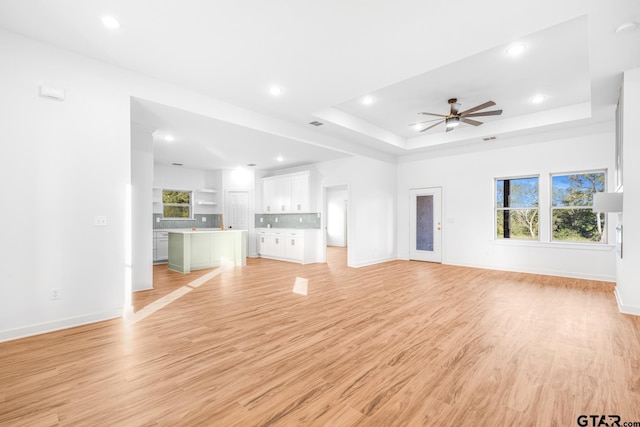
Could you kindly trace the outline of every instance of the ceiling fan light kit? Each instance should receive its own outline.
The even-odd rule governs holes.
[[[446,119],[446,127],[448,128],[452,128],[458,126],[460,122],[460,117],[455,116]]]
[[[457,102],[457,98],[452,98],[447,101],[450,105],[450,113],[447,115],[424,112],[420,112],[419,114],[434,116],[439,117],[438,119],[432,119],[412,124],[409,126],[415,126],[417,130],[421,124],[429,122],[437,121],[437,123],[419,130],[419,132],[423,132],[432,128],[442,123],[445,123],[446,131],[447,132],[451,131],[460,124],[460,122],[474,126],[478,126],[484,123],[470,118],[471,117],[492,116],[502,114],[502,110],[482,111],[478,111],[495,105],[494,101],[488,101],[462,112],[459,112],[461,104]]]

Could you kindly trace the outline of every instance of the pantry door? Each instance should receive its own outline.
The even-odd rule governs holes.
[[[414,260],[436,262],[440,263],[442,260],[442,229],[441,206],[442,190],[438,187],[410,190],[410,260]]]
[[[238,191],[228,190],[226,193],[225,207],[226,205],[226,214],[224,220],[225,224],[225,228],[230,229],[248,230],[249,226],[249,195],[248,191]]]

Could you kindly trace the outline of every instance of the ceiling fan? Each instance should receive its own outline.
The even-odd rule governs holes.
[[[461,105],[456,98],[448,99],[450,106],[450,113],[447,115],[423,112],[417,114],[436,116],[440,118],[436,119],[433,119],[411,124],[410,126],[414,126],[430,122],[436,121],[438,122],[419,131],[423,132],[432,128],[442,123],[445,123],[447,132],[451,131],[462,122],[468,124],[475,126],[478,126],[484,123],[479,121],[470,119],[470,117],[491,116],[502,114],[502,110],[497,110],[478,112],[480,110],[496,105],[494,101],[488,101],[475,107],[469,109],[463,112],[459,112]]]

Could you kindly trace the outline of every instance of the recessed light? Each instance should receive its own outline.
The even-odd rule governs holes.
[[[514,44],[507,49],[507,54],[510,56],[514,57],[519,55],[523,52],[525,48],[525,44]]]
[[[105,16],[103,17],[102,18],[102,22],[107,28],[112,29],[116,29],[120,28],[120,23],[112,16]]]
[[[285,159],[281,156],[279,156],[275,159],[279,162],[281,162]]]
[[[277,96],[281,94],[282,93],[282,89],[280,87],[276,86],[271,86],[269,89],[269,93],[272,95]]]
[[[366,105],[370,105],[374,103],[374,98],[371,96],[366,96],[362,99],[362,103]]]
[[[545,99],[545,96],[541,94],[536,94],[531,98],[531,102],[534,104],[538,104],[542,103]]]
[[[631,22],[626,22],[618,26],[615,31],[617,33],[624,33],[633,31],[637,29],[638,29],[639,23],[637,22],[629,21]]]
[[[164,138],[165,141],[170,142],[172,142],[176,139],[171,135],[165,135]]]

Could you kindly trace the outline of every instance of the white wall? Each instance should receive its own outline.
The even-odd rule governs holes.
[[[347,245],[346,223],[347,205],[347,189],[342,187],[328,188],[326,192],[327,216],[326,220],[327,224],[327,245],[338,246],[343,247]]]
[[[0,30],[0,68],[3,74],[0,80],[2,131],[0,181],[0,192],[3,196],[3,207],[0,211],[3,234],[0,252],[0,341],[122,315],[125,302],[125,243],[126,187],[131,181],[130,119],[128,90],[117,82],[121,77],[116,69]],[[63,102],[37,96],[40,84],[66,90],[66,98]],[[108,226],[94,227],[94,216],[106,216]],[[61,300],[50,300],[52,288],[61,289]]]
[[[572,138],[551,140],[534,144],[519,144],[517,139],[500,140],[484,145],[469,146],[462,152],[449,153],[445,152],[434,153],[431,158],[402,158],[398,168],[398,256],[402,259],[409,258],[409,188],[443,187],[443,263],[461,265],[611,281],[615,281],[615,252],[612,245],[585,245],[549,243],[549,174],[606,168],[609,172],[609,183],[612,187],[614,154],[614,130],[612,125],[594,127],[594,134]],[[540,175],[540,242],[494,241],[494,178],[515,177],[525,175]],[[615,223],[609,227],[609,241],[613,243]]]
[[[320,188],[324,188],[344,185],[348,186],[349,211],[348,216],[348,265],[352,267],[358,267],[386,261],[396,259],[396,240],[395,236],[396,218],[396,188],[397,182],[396,165],[381,161],[356,156],[347,158],[315,164],[315,166],[321,178]]]
[[[131,124],[131,173],[132,195],[132,261],[131,265],[132,277],[132,291],[152,289],[153,285],[152,273],[153,256],[152,252],[153,248],[152,241],[153,235],[151,219],[153,210],[152,203],[152,192],[148,189],[152,188],[153,172],[153,129],[149,129],[137,124]]]
[[[617,279],[616,294],[621,311],[634,314],[640,315],[640,224],[638,220],[640,216],[640,168],[637,163],[640,158],[640,68],[624,72],[624,98],[623,165],[623,182],[624,186],[623,205],[623,212],[620,217],[623,227],[623,258],[618,260],[617,267]]]
[[[0,58],[2,101],[0,105],[3,139],[0,149],[3,166],[0,170],[0,191],[15,209],[0,209],[0,222],[4,227],[3,242],[12,242],[0,246],[0,341],[11,339],[120,316],[130,308],[132,259],[128,259],[127,247],[132,243],[131,224],[125,223],[131,214],[131,202],[125,197],[131,182],[131,142],[130,97],[141,98],[211,117],[242,124],[258,120],[265,131],[274,130],[265,117],[188,90],[150,78],[5,31],[0,29]],[[38,97],[38,89],[41,84],[65,90],[66,100],[58,101]],[[94,227],[94,216],[107,216],[107,227]],[[283,126],[276,129],[280,135],[296,131],[297,127]],[[62,299],[51,300],[50,295],[53,288],[61,290]]]

